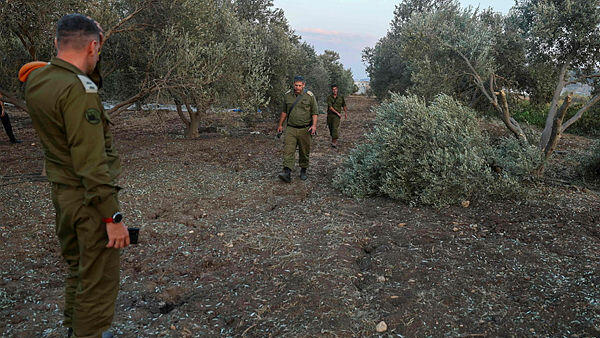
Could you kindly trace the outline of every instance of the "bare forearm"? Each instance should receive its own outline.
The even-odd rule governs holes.
[[[285,113],[281,113],[280,119],[279,122],[278,127],[282,127],[285,120],[287,116],[287,114]]]

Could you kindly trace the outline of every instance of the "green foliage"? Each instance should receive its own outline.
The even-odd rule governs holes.
[[[385,102],[378,108],[373,132],[368,135],[367,143],[356,148],[338,171],[334,180],[334,185],[347,195],[359,197],[381,194],[411,204],[421,204],[439,206],[454,204],[477,197],[498,195],[515,196],[520,190],[518,181],[512,173],[524,173],[528,168],[521,168],[513,162],[506,176],[494,174],[489,163],[494,159],[503,163],[508,163],[502,156],[512,153],[512,149],[507,147],[504,152],[494,153],[489,143],[483,135],[473,112],[448,96],[440,95],[429,105],[415,96],[400,96],[393,93],[391,99]]]
[[[525,122],[533,126],[541,128],[545,127],[547,113],[549,108],[547,104],[535,104],[528,101],[519,101],[515,107],[513,117],[520,122]],[[567,130],[566,132],[585,136],[600,136],[600,106],[594,106]],[[565,116],[565,121],[566,121],[575,115],[579,109],[581,109],[584,103],[580,102],[576,102],[570,106]]]
[[[542,161],[542,154],[538,147],[530,144],[524,145],[513,137],[501,138],[491,149],[491,154],[488,155],[492,163],[492,167],[501,172],[505,178],[522,178],[531,174],[533,170],[539,167]]]
[[[340,95],[346,96],[354,92],[354,82],[351,71],[350,69],[344,69],[343,65],[340,61],[340,57],[338,53],[330,50],[325,50],[323,54],[319,55],[319,57],[322,62],[328,73],[330,85],[334,84],[338,85]]]
[[[597,141],[591,148],[589,153],[581,157],[580,162],[578,169],[579,174],[585,179],[591,181],[600,182],[600,142]]]

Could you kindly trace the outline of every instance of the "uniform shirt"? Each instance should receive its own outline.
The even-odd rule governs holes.
[[[97,86],[77,67],[59,58],[53,58],[49,65],[33,71],[27,80],[25,94],[28,110],[44,150],[48,181],[85,189],[84,204],[95,207],[103,217],[110,217],[119,210],[117,192],[120,188],[114,183],[121,171],[120,161],[114,145],[109,125],[110,121],[102,106],[97,90]]]
[[[336,98],[333,97],[333,94],[330,94],[327,99],[328,113],[332,114],[336,114],[329,110],[329,109],[333,107],[337,112],[341,114],[343,109],[341,108],[346,107],[345,98],[342,96],[338,94]]]
[[[291,112],[288,112],[296,100],[298,96],[292,91],[288,91],[284,96],[283,112],[288,113],[288,120],[287,124],[290,126],[303,127],[311,124],[313,115],[318,115],[318,109],[316,100],[313,94],[309,91],[300,94],[302,97]]]

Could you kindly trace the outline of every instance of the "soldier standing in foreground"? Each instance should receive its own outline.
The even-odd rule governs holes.
[[[295,158],[296,148],[298,145],[299,151],[299,165],[301,168],[300,177],[303,181],[307,179],[307,169],[309,165],[309,157],[312,139],[312,136],[316,134],[318,115],[317,103],[313,93],[304,90],[306,83],[303,77],[297,76],[294,78],[293,91],[288,91],[284,96],[284,103],[277,130],[278,133],[283,132],[283,123],[287,120],[287,125],[284,143],[284,149],[283,172],[279,174],[279,178],[287,183],[291,182],[291,172],[295,164]]]
[[[103,37],[100,28],[95,21],[79,14],[72,14],[62,17],[58,23],[55,43],[58,53],[47,66],[32,71],[27,79],[25,95],[29,113],[43,146],[48,179],[51,183],[52,198],[56,213],[56,231],[61,248],[61,252],[69,267],[65,293],[64,324],[75,337],[112,337],[111,333],[103,332],[111,326],[119,284],[120,249],[129,245],[129,237],[127,229],[122,222],[117,194],[119,189],[115,181],[121,170],[119,158],[113,143],[109,120],[100,101],[97,85],[86,75],[93,72],[98,61]]]
[[[330,133],[332,140],[332,144],[330,145],[334,148],[337,148],[337,143],[339,136],[339,129],[341,117],[341,112],[343,108],[346,120],[348,118],[347,113],[347,108],[344,96],[338,95],[339,87],[335,84],[331,86],[332,94],[328,96],[327,101],[328,110],[327,119],[327,123]]]

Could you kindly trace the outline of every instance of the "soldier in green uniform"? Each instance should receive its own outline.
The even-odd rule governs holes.
[[[115,181],[121,170],[120,161],[114,145],[108,117],[105,113],[98,94],[98,86],[86,75],[93,72],[98,61],[103,37],[100,27],[93,19],[77,14],[63,16],[58,23],[55,44],[58,52],[48,65],[32,71],[26,82],[25,97],[30,115],[43,147],[48,180],[51,182],[51,194],[56,213],[56,231],[61,248],[61,253],[68,265],[69,271],[66,281],[64,319],[63,323],[75,337],[108,337],[113,336],[105,331],[111,326],[119,284],[120,249],[129,245],[129,237],[127,229],[122,222],[117,194],[119,189]]]
[[[330,133],[332,140],[332,147],[337,149],[337,143],[339,136],[339,129],[342,109],[344,110],[345,118],[348,119],[346,102],[344,96],[338,95],[339,87],[335,84],[331,86],[332,94],[328,96],[327,101],[328,110],[327,119],[327,123]]]
[[[279,174],[279,178],[287,183],[291,182],[291,172],[295,164],[295,158],[296,148],[299,147],[299,165],[301,168],[300,177],[303,181],[307,179],[307,169],[309,165],[309,159],[312,137],[316,133],[318,114],[317,102],[312,92],[304,90],[306,83],[303,77],[297,75],[294,79],[293,90],[288,91],[284,96],[284,102],[277,130],[280,134],[283,130],[283,125],[287,118],[286,134],[284,140],[284,149],[283,172]]]

